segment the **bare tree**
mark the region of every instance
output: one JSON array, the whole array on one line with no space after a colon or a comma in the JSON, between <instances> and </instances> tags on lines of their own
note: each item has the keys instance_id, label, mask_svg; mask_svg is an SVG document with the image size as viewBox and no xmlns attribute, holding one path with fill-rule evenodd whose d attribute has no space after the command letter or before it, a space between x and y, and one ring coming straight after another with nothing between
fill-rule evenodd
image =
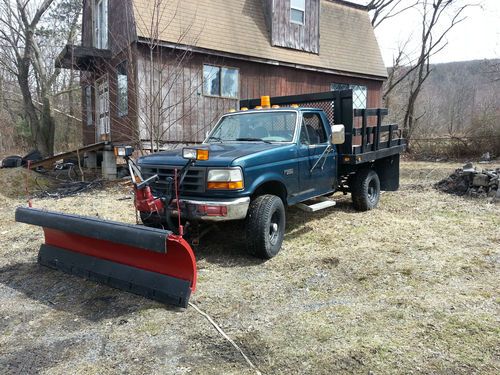
<instances>
[{"instance_id":1,"label":"bare tree","mask_svg":"<svg viewBox=\"0 0 500 375\"><path fill-rule=\"evenodd\" d=\"M418 52L415 58L401 48L395 60L395 64L391 70L384 92L384 98L387 102L391 93L398 87L404 84L406 93L406 101L403 119L403 135L409 142L423 114L416 114L416 103L423 86L431 71L430 59L445 48L447 44L446 36L454 27L465 19L464 12L471 4L461 0L420 0L415 8L421 16L420 25L421 25Z\"/></svg>"},{"instance_id":2,"label":"bare tree","mask_svg":"<svg viewBox=\"0 0 500 375\"><path fill-rule=\"evenodd\" d=\"M373 27L375 28L388 19L399 15L403 13L412 8L418 4L419 0L414 0L410 1L406 0L370 0L366 5L369 12L371 12L372 18L371 22Z\"/></svg>"},{"instance_id":3,"label":"bare tree","mask_svg":"<svg viewBox=\"0 0 500 375\"><path fill-rule=\"evenodd\" d=\"M53 68L53 59L47 58L46 51L43 41L46 36L43 32L44 17L53 5L59 5L63 1L49 0L38 1L30 0L0 0L0 42L5 46L0 53L0 63L10 74L16 78L26 120L29 126L32 143L43 155L52 155L54 151L55 120L53 113L53 104L52 99L53 89L61 70ZM70 30L76 30L79 13L70 15ZM75 36L70 31L68 37Z\"/></svg>"},{"instance_id":4,"label":"bare tree","mask_svg":"<svg viewBox=\"0 0 500 375\"><path fill-rule=\"evenodd\" d=\"M115 124L114 128L115 134L135 144L140 151L154 152L163 149L167 143L171 147L178 143L193 141L199 134L191 134L191 119L196 114L198 97L203 85L201 64L192 63L193 53L192 47L196 45L201 30L192 29L197 14L191 15L191 19L183 19L185 26L180 32L175 42L164 45L162 38L170 28L178 27L174 22L184 16L180 13L181 0L149 0L148 7L151 12L145 19L140 12L136 12L136 24L147 37L138 45L132 40L128 40L127 60L130 65L127 71L134 75L129 81L128 93L133 95L129 99L137 98L137 102L127 106L128 116L114 118ZM121 93L116 85L111 84L109 90L114 98ZM115 77L118 73L116 66L108 65L106 71ZM120 111L119 103L110 101L109 106L116 112ZM110 33L110 40L117 41L119 37ZM192 138L182 140L180 132ZM138 122L130 121L130 117L135 117ZM195 130L204 133L205 129Z\"/></svg>"}]
</instances>

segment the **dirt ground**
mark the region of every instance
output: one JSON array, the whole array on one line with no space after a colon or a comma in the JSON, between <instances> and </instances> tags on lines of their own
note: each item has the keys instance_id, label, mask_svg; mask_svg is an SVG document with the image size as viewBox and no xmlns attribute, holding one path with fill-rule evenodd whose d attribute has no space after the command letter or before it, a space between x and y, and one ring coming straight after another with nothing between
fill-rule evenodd
<instances>
[{"instance_id":1,"label":"dirt ground","mask_svg":"<svg viewBox=\"0 0 500 375\"><path fill-rule=\"evenodd\" d=\"M500 370L499 294L500 204L449 195L434 190L432 185L462 165L450 163L403 162L401 190L383 194L378 209L362 214L351 209L349 196L337 195L338 206L315 214L306 214L293 208L288 210L287 234L282 251L276 258L264 263L247 255L240 225L224 225L204 239L196 252L199 270L198 289L191 300L215 320L264 374L410 373L441 374L498 374ZM2 373L25 374L255 374L240 355L194 308L178 309L38 266L35 258L42 239L42 229L13 222L14 210L23 201L9 199L0 194L0 367ZM132 204L126 189L115 187L58 200L50 199L35 200L34 206L128 222L136 222Z\"/></svg>"}]
</instances>

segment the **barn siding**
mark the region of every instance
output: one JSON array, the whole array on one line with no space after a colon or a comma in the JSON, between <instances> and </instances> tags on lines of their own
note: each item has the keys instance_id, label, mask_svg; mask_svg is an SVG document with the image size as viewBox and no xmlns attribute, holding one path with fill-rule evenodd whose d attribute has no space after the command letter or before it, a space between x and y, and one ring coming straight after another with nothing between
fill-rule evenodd
<instances>
[{"instance_id":1,"label":"barn siding","mask_svg":"<svg viewBox=\"0 0 500 375\"><path fill-rule=\"evenodd\" d=\"M239 99L259 97L263 95L277 96L329 91L331 83L344 83L365 85L368 91L367 106L372 108L381 106L381 81L317 72L240 60L192 53L179 67L177 54L165 52L162 56L156 56L154 66L163 68L164 72L162 79L163 92L161 96L164 103L163 108L166 113L161 119L161 128L164 133L163 140L164 144L185 144L202 142L207 131L213 127L220 115L238 107ZM232 99L204 96L202 88L202 78L203 64L234 67L239 69L240 86L238 99ZM137 90L138 98L138 122L142 141L150 139L146 124L150 123L151 106L159 107L154 99L159 89L152 90L153 95L148 95L150 91L150 65L146 47L142 45L139 49L138 68L138 84L141 88ZM160 79L159 73L155 72L155 82L157 86Z\"/></svg>"},{"instance_id":2,"label":"barn siding","mask_svg":"<svg viewBox=\"0 0 500 375\"><path fill-rule=\"evenodd\" d=\"M273 1L268 1L264 4L268 10L271 6L271 45L295 49L319 54L319 37L320 0L305 0L305 14L304 25L295 24L290 21L290 0L277 0ZM272 8L274 3L274 10Z\"/></svg>"}]
</instances>

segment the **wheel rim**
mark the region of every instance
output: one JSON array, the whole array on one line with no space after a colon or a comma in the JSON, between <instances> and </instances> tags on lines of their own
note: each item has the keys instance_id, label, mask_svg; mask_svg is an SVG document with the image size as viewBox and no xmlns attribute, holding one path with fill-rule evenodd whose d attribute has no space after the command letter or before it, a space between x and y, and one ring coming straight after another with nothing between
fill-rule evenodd
<instances>
[{"instance_id":1,"label":"wheel rim","mask_svg":"<svg viewBox=\"0 0 500 375\"><path fill-rule=\"evenodd\" d=\"M279 237L280 225L280 215L278 211L274 212L271 218L269 226L269 241L271 245L275 245L277 242Z\"/></svg>"},{"instance_id":2,"label":"wheel rim","mask_svg":"<svg viewBox=\"0 0 500 375\"><path fill-rule=\"evenodd\" d=\"M376 181L372 179L369 183L367 192L368 198L371 202L374 202L376 200L378 195L378 191Z\"/></svg>"}]
</instances>

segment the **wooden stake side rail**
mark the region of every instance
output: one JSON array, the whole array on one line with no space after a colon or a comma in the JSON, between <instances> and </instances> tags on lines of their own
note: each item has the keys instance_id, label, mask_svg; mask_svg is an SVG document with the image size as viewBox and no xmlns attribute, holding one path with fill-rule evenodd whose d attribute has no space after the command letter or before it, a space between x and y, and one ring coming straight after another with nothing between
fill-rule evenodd
<instances>
[{"instance_id":1,"label":"wooden stake side rail","mask_svg":"<svg viewBox=\"0 0 500 375\"><path fill-rule=\"evenodd\" d=\"M75 150L70 151L58 154L44 159L36 162L32 162L30 165L31 169L36 169L34 168L42 167L46 169L51 169L55 163L59 160L74 157L78 157L78 155L83 159L85 152L99 151L103 149L108 142L100 142L90 145L84 146Z\"/></svg>"}]
</instances>

